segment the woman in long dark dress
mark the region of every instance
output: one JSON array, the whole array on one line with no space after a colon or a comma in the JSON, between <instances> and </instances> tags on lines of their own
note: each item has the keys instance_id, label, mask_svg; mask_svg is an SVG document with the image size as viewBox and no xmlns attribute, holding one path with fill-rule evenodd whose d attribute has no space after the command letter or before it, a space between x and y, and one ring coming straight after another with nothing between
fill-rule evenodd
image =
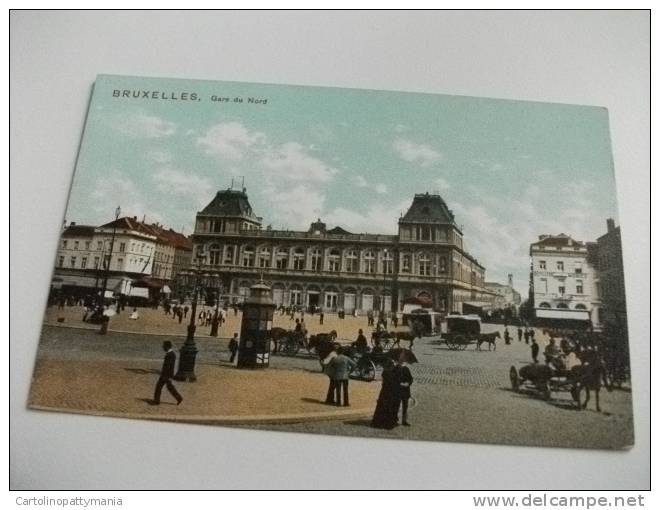
<instances>
[{"instance_id":1,"label":"woman in long dark dress","mask_svg":"<svg viewBox=\"0 0 660 510\"><path fill-rule=\"evenodd\" d=\"M384 368L382 374L382 385L377 404L371 423L371 427L391 430L398 425L398 410L400 402L399 390L399 381L395 372L393 362L387 359L387 363Z\"/></svg>"}]
</instances>

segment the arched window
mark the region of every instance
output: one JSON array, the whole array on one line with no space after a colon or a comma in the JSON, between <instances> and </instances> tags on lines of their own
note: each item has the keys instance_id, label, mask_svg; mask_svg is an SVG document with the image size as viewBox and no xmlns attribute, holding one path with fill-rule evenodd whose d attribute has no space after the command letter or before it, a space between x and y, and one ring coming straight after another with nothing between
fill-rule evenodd
<instances>
[{"instance_id":1,"label":"arched window","mask_svg":"<svg viewBox=\"0 0 660 510\"><path fill-rule=\"evenodd\" d=\"M580 303L575 305L575 310L585 310L587 309L585 305Z\"/></svg>"},{"instance_id":2,"label":"arched window","mask_svg":"<svg viewBox=\"0 0 660 510\"><path fill-rule=\"evenodd\" d=\"M297 306L302 305L302 287L296 284L293 284L290 289L290 305Z\"/></svg>"},{"instance_id":3,"label":"arched window","mask_svg":"<svg viewBox=\"0 0 660 510\"><path fill-rule=\"evenodd\" d=\"M421 276L431 276L431 259L427 253L420 253L418 260L418 274Z\"/></svg>"},{"instance_id":4,"label":"arched window","mask_svg":"<svg viewBox=\"0 0 660 510\"><path fill-rule=\"evenodd\" d=\"M312 267L311 268L312 270L317 272L322 270L322 254L320 249L318 248L314 248L311 253L311 263Z\"/></svg>"},{"instance_id":5,"label":"arched window","mask_svg":"<svg viewBox=\"0 0 660 510\"><path fill-rule=\"evenodd\" d=\"M551 308L550 304L546 302L543 302L539 304L539 308Z\"/></svg>"},{"instance_id":6,"label":"arched window","mask_svg":"<svg viewBox=\"0 0 660 510\"><path fill-rule=\"evenodd\" d=\"M246 246L243 251L242 262L242 267L250 267L254 266L254 260L255 254L253 246Z\"/></svg>"},{"instance_id":7,"label":"arched window","mask_svg":"<svg viewBox=\"0 0 660 510\"><path fill-rule=\"evenodd\" d=\"M358 254L356 250L349 250L346 254L346 271L351 272L356 272L359 270L359 266L358 261L359 261Z\"/></svg>"},{"instance_id":8,"label":"arched window","mask_svg":"<svg viewBox=\"0 0 660 510\"><path fill-rule=\"evenodd\" d=\"M336 271L334 272L340 271L341 267L341 255L339 249L331 249L329 253L328 260L328 270L331 271ZM336 307L336 299L335 303L334 307Z\"/></svg>"},{"instance_id":9,"label":"arched window","mask_svg":"<svg viewBox=\"0 0 660 510\"><path fill-rule=\"evenodd\" d=\"M270 248L266 246L265 246L260 249L259 253L258 266L262 268L266 268L270 267Z\"/></svg>"},{"instance_id":10,"label":"arched window","mask_svg":"<svg viewBox=\"0 0 660 510\"><path fill-rule=\"evenodd\" d=\"M210 246L209 253L209 263L212 265L219 265L221 260L221 247L217 244L213 244Z\"/></svg>"},{"instance_id":11,"label":"arched window","mask_svg":"<svg viewBox=\"0 0 660 510\"><path fill-rule=\"evenodd\" d=\"M557 305L557 309L568 309L568 305L565 303L560 303Z\"/></svg>"},{"instance_id":12,"label":"arched window","mask_svg":"<svg viewBox=\"0 0 660 510\"><path fill-rule=\"evenodd\" d=\"M364 273L376 273L376 262L374 252L369 250L364 253Z\"/></svg>"},{"instance_id":13,"label":"arched window","mask_svg":"<svg viewBox=\"0 0 660 510\"><path fill-rule=\"evenodd\" d=\"M393 255L390 250L384 249L382 258L383 274L392 274L394 271L393 259Z\"/></svg>"},{"instance_id":14,"label":"arched window","mask_svg":"<svg viewBox=\"0 0 660 510\"><path fill-rule=\"evenodd\" d=\"M227 245L225 249L225 254L223 263L226 265L231 265L235 262L234 261L235 246L231 245Z\"/></svg>"},{"instance_id":15,"label":"arched window","mask_svg":"<svg viewBox=\"0 0 660 510\"><path fill-rule=\"evenodd\" d=\"M283 247L279 247L276 252L276 265L277 269L288 269L288 250Z\"/></svg>"},{"instance_id":16,"label":"arched window","mask_svg":"<svg viewBox=\"0 0 660 510\"><path fill-rule=\"evenodd\" d=\"M294 249L293 260L294 270L297 270L301 271L305 269L305 252L304 248L299 247Z\"/></svg>"}]
</instances>

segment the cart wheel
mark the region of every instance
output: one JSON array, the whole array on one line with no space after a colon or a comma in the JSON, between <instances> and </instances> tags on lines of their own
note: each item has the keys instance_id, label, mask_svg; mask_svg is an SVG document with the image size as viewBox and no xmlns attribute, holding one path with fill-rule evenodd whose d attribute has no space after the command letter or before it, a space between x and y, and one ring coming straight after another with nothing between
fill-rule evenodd
<instances>
[{"instance_id":1,"label":"cart wheel","mask_svg":"<svg viewBox=\"0 0 660 510\"><path fill-rule=\"evenodd\" d=\"M453 347L451 347L455 350L462 350L463 346L463 345L467 345L467 341L466 336L458 334L460 335L456 335L453 339Z\"/></svg>"},{"instance_id":2,"label":"cart wheel","mask_svg":"<svg viewBox=\"0 0 660 510\"><path fill-rule=\"evenodd\" d=\"M465 338L464 342L460 344L459 345L460 350L466 350L470 343L470 339L466 338Z\"/></svg>"},{"instance_id":3,"label":"cart wheel","mask_svg":"<svg viewBox=\"0 0 660 510\"><path fill-rule=\"evenodd\" d=\"M371 382L375 379L376 373L376 367L372 360L365 360L360 368L360 377L365 381Z\"/></svg>"},{"instance_id":4,"label":"cart wheel","mask_svg":"<svg viewBox=\"0 0 660 510\"><path fill-rule=\"evenodd\" d=\"M542 386L541 391L541 393L544 400L549 401L551 398L551 390L550 386L548 382L547 382Z\"/></svg>"},{"instance_id":5,"label":"cart wheel","mask_svg":"<svg viewBox=\"0 0 660 510\"><path fill-rule=\"evenodd\" d=\"M520 388L520 381L517 370L516 370L515 366L511 366L510 368L509 375L512 388L514 392L518 392Z\"/></svg>"}]
</instances>

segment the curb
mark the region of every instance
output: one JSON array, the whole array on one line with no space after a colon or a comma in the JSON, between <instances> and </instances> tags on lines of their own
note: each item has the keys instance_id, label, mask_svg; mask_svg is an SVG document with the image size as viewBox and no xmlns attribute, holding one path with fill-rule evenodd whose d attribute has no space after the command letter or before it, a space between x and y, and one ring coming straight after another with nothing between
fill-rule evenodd
<instances>
[{"instance_id":1,"label":"curb","mask_svg":"<svg viewBox=\"0 0 660 510\"><path fill-rule=\"evenodd\" d=\"M109 328L107 332L112 332L124 334L154 336L177 337L186 336L186 333L164 333L140 332L124 330L120 330ZM43 322L41 326L46 326L58 328L66 328L83 330L94 331L98 331L100 327L73 325L69 324L65 325L58 323ZM229 340L232 337L213 337L209 335L195 333L195 338L204 338L221 340L225 339Z\"/></svg>"},{"instance_id":2,"label":"curb","mask_svg":"<svg viewBox=\"0 0 660 510\"><path fill-rule=\"evenodd\" d=\"M157 415L138 413L123 413L112 411L89 411L67 408L45 406L29 404L28 408L40 411L57 412L63 412L72 414L147 420L213 425L281 424L352 419L373 415L373 409L358 409L342 410L331 412L307 413L272 415L255 415L249 416L233 415L219 416L197 415L183 415L169 414Z\"/></svg>"}]
</instances>

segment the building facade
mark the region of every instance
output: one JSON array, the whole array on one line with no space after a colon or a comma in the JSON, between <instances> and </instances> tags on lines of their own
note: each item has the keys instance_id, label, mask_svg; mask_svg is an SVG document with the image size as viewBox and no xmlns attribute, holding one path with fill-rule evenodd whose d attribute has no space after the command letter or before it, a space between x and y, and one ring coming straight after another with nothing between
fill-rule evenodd
<instances>
[{"instance_id":1,"label":"building facade","mask_svg":"<svg viewBox=\"0 0 660 510\"><path fill-rule=\"evenodd\" d=\"M627 328L627 318L621 237L620 227L616 227L613 219L607 219L607 233L597 239L597 264L600 277L600 284L602 304L601 319L603 323L609 323L619 327Z\"/></svg>"},{"instance_id":2,"label":"building facade","mask_svg":"<svg viewBox=\"0 0 660 510\"><path fill-rule=\"evenodd\" d=\"M319 307L327 311L343 310L347 313L365 313L371 310L400 311L406 298L423 298L440 311L460 311L463 301L480 301L487 292L484 286L484 267L464 249L462 233L442 198L438 195L416 194L408 211L399 219L397 235L351 233L339 227L329 229L320 219L312 223L307 231L262 229L262 218L257 216L250 206L246 192L229 189L218 193L205 209L197 214L193 239L194 253L187 283L191 286L193 278L201 278L201 287L215 290L231 301L243 301L250 287L262 278L272 287L274 301L279 306Z\"/></svg>"},{"instance_id":3,"label":"building facade","mask_svg":"<svg viewBox=\"0 0 660 510\"><path fill-rule=\"evenodd\" d=\"M156 288L170 282L177 269L189 265L192 247L188 240L188 246L178 238L181 234L169 235L163 234L164 229L156 225L148 225L138 221L136 217L123 217L98 227L85 225L77 225L73 222L63 230L56 257L53 287L65 294L79 296L96 294L105 286L109 293L123 295L129 297L145 297L149 295L144 286L135 286L136 282L154 279ZM179 265L176 269L177 251L179 251Z\"/></svg>"},{"instance_id":4,"label":"building facade","mask_svg":"<svg viewBox=\"0 0 660 510\"><path fill-rule=\"evenodd\" d=\"M530 287L530 302L537 318L590 321L595 328L600 327L600 309L601 305L599 276L595 263L595 244L578 241L563 233L558 235L540 235L538 241L530 245L531 268Z\"/></svg>"},{"instance_id":5,"label":"building facade","mask_svg":"<svg viewBox=\"0 0 660 510\"><path fill-rule=\"evenodd\" d=\"M508 274L508 284L502 284L498 282L485 282L485 287L493 293L492 306L493 309L510 309L515 312L517 311L521 303L521 294L515 290L513 286L513 274Z\"/></svg>"}]
</instances>

